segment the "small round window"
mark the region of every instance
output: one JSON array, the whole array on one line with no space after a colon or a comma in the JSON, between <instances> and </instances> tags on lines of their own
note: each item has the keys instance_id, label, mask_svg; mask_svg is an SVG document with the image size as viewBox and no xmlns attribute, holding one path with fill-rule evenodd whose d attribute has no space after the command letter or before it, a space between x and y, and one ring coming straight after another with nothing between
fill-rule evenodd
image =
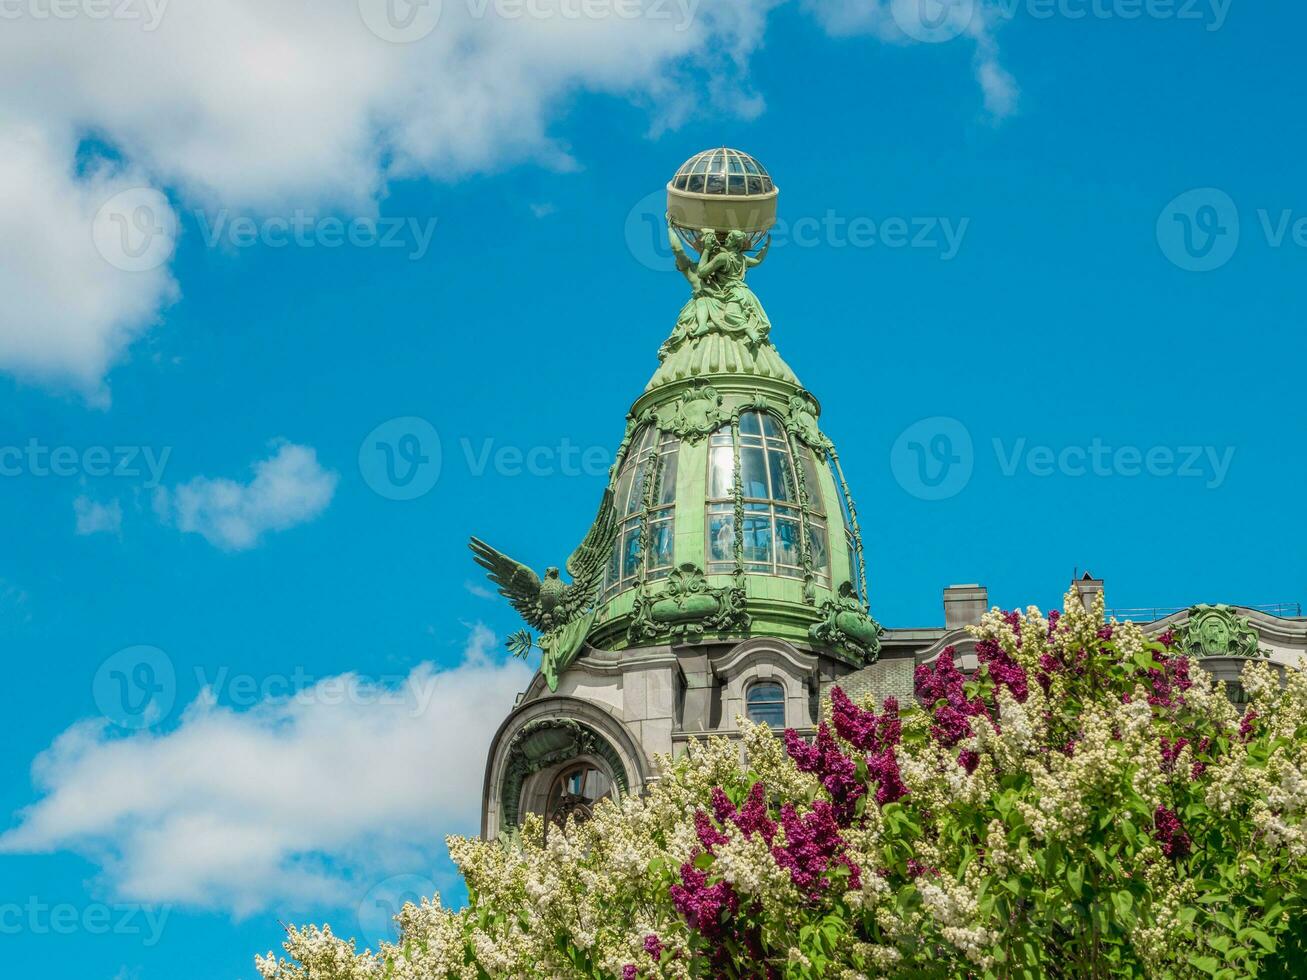
<instances>
[{"instance_id":1,"label":"small round window","mask_svg":"<svg viewBox=\"0 0 1307 980\"><path fill-rule=\"evenodd\" d=\"M755 723L765 723L773 729L785 728L785 703L784 690L779 683L767 681L755 683L749 687L746 696L746 714L749 720Z\"/></svg>"}]
</instances>

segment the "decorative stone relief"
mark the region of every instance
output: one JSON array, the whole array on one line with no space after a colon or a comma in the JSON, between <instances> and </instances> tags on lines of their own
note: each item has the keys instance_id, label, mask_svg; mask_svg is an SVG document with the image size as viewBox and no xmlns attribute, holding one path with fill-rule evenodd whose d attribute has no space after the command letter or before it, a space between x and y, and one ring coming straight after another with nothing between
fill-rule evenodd
<instances>
[{"instance_id":1,"label":"decorative stone relief","mask_svg":"<svg viewBox=\"0 0 1307 980\"><path fill-rule=\"evenodd\" d=\"M636 600L628 633L632 643L667 638L675 642L693 642L702 638L706 632L748 629L751 620L746 611L746 592L742 586L734 585L723 588L711 588L701 568L692 563L684 563L671 573L662 592L652 594L647 583L643 586Z\"/></svg>"},{"instance_id":2,"label":"decorative stone relief","mask_svg":"<svg viewBox=\"0 0 1307 980\"><path fill-rule=\"evenodd\" d=\"M852 584L846 581L840 585L837 596L827 600L819 607L824 619L810 627L809 634L812 640L840 649L853 656L859 663L866 664L874 662L878 657L880 649L880 639L883 629L868 613L854 593Z\"/></svg>"},{"instance_id":3,"label":"decorative stone relief","mask_svg":"<svg viewBox=\"0 0 1307 980\"><path fill-rule=\"evenodd\" d=\"M1198 658L1221 656L1244 657L1265 657L1269 655L1260 649L1258 633L1246 617L1239 616L1232 606L1220 604L1200 604L1190 608L1188 621L1173 630L1181 650Z\"/></svg>"},{"instance_id":4,"label":"decorative stone relief","mask_svg":"<svg viewBox=\"0 0 1307 980\"><path fill-rule=\"evenodd\" d=\"M628 778L618 753L604 738L586 726L572 719L545 719L524 725L510 740L501 787L501 810L505 829L515 827L519 821L522 788L527 777L550 767L577 757L589 755L602 759L611 768L614 781L622 793L630 792Z\"/></svg>"},{"instance_id":5,"label":"decorative stone relief","mask_svg":"<svg viewBox=\"0 0 1307 980\"><path fill-rule=\"evenodd\" d=\"M807 391L802 391L789 399L786 427L820 456L824 456L832 448L832 443L819 429L816 402Z\"/></svg>"},{"instance_id":6,"label":"decorative stone relief","mask_svg":"<svg viewBox=\"0 0 1307 980\"><path fill-rule=\"evenodd\" d=\"M659 414L659 429L669 431L691 443L696 443L717 429L729 416L723 410L723 397L712 385L696 384L692 389L686 392L673 404L665 407Z\"/></svg>"}]
</instances>

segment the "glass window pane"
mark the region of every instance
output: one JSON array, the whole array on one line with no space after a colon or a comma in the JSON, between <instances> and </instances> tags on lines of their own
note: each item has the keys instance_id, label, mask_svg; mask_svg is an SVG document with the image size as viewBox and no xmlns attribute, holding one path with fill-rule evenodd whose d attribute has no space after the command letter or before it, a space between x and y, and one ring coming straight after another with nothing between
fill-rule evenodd
<instances>
[{"instance_id":1,"label":"glass window pane","mask_svg":"<svg viewBox=\"0 0 1307 980\"><path fill-rule=\"evenodd\" d=\"M742 447L740 451L742 488L744 497L767 499L769 494L764 453L762 448Z\"/></svg>"},{"instance_id":2,"label":"glass window pane","mask_svg":"<svg viewBox=\"0 0 1307 980\"><path fill-rule=\"evenodd\" d=\"M675 499L678 456L675 450L661 455L660 460L659 491L655 499L657 505L672 504Z\"/></svg>"},{"instance_id":3,"label":"glass window pane","mask_svg":"<svg viewBox=\"0 0 1307 980\"><path fill-rule=\"evenodd\" d=\"M728 446L719 446L711 448L710 469L709 496L713 498L721 498L731 496L733 492L734 482L734 462L732 449Z\"/></svg>"},{"instance_id":4,"label":"glass window pane","mask_svg":"<svg viewBox=\"0 0 1307 980\"><path fill-rule=\"evenodd\" d=\"M773 451L768 453L768 459L771 482L771 499L785 501L798 501L798 496L790 466L789 454Z\"/></svg>"},{"instance_id":5,"label":"glass window pane","mask_svg":"<svg viewBox=\"0 0 1307 980\"><path fill-rule=\"evenodd\" d=\"M729 178L729 193L733 195L741 195L745 193L745 176L732 174Z\"/></svg>"},{"instance_id":6,"label":"glass window pane","mask_svg":"<svg viewBox=\"0 0 1307 980\"><path fill-rule=\"evenodd\" d=\"M836 489L839 500L841 513L846 527L851 527L851 517L848 507L848 503L840 486L838 474L835 470L833 461L830 461L829 468Z\"/></svg>"},{"instance_id":7,"label":"glass window pane","mask_svg":"<svg viewBox=\"0 0 1307 980\"><path fill-rule=\"evenodd\" d=\"M673 543L672 524L669 520L659 522L652 525L650 531L650 554L649 563L651 568L669 567L672 563L672 553Z\"/></svg>"},{"instance_id":8,"label":"glass window pane","mask_svg":"<svg viewBox=\"0 0 1307 980\"><path fill-rule=\"evenodd\" d=\"M809 541L814 570L819 574L829 574L830 560L827 535L825 526L814 521L810 527L810 537Z\"/></svg>"},{"instance_id":9,"label":"glass window pane","mask_svg":"<svg viewBox=\"0 0 1307 980\"><path fill-rule=\"evenodd\" d=\"M772 559L772 533L771 522L765 517L746 517L744 524L744 560L753 563L770 563Z\"/></svg>"},{"instance_id":10,"label":"glass window pane","mask_svg":"<svg viewBox=\"0 0 1307 980\"><path fill-rule=\"evenodd\" d=\"M719 562L733 562L735 541L734 514L711 514L709 518L709 560Z\"/></svg>"},{"instance_id":11,"label":"glass window pane","mask_svg":"<svg viewBox=\"0 0 1307 980\"><path fill-rule=\"evenodd\" d=\"M746 693L746 716L755 723L765 723L774 728L783 728L785 723L784 710L785 706L783 689L779 684L768 682L760 682L751 686Z\"/></svg>"},{"instance_id":12,"label":"glass window pane","mask_svg":"<svg viewBox=\"0 0 1307 980\"><path fill-rule=\"evenodd\" d=\"M606 581L607 585L611 586L617 583L620 578L619 572L620 562L620 557L622 550L622 543L620 537L614 544L610 558L606 575Z\"/></svg>"},{"instance_id":13,"label":"glass window pane","mask_svg":"<svg viewBox=\"0 0 1307 980\"><path fill-rule=\"evenodd\" d=\"M643 508L644 481L647 464L647 460L642 459L638 461L629 473L630 481L627 490L625 507L618 512L624 516Z\"/></svg>"},{"instance_id":14,"label":"glass window pane","mask_svg":"<svg viewBox=\"0 0 1307 980\"><path fill-rule=\"evenodd\" d=\"M631 526L624 532L622 546L622 578L627 579L635 576L639 567L639 555L640 551L639 538L639 526L636 524Z\"/></svg>"},{"instance_id":15,"label":"glass window pane","mask_svg":"<svg viewBox=\"0 0 1307 980\"><path fill-rule=\"evenodd\" d=\"M692 192L699 193L703 193L705 180L702 174L697 173L690 176L687 183L687 189Z\"/></svg>"},{"instance_id":16,"label":"glass window pane","mask_svg":"<svg viewBox=\"0 0 1307 980\"><path fill-rule=\"evenodd\" d=\"M778 518L776 522L777 563L795 567L801 566L800 533L800 527L798 521Z\"/></svg>"},{"instance_id":17,"label":"glass window pane","mask_svg":"<svg viewBox=\"0 0 1307 980\"><path fill-rule=\"evenodd\" d=\"M739 427L741 434L746 434L761 435L761 429L759 419L759 413L755 412L746 412L741 415Z\"/></svg>"},{"instance_id":18,"label":"glass window pane","mask_svg":"<svg viewBox=\"0 0 1307 980\"><path fill-rule=\"evenodd\" d=\"M810 509L819 513L824 513L824 505L821 485L816 467L811 452L805 447L800 449L800 464L803 469L804 482L808 498L808 505Z\"/></svg>"},{"instance_id":19,"label":"glass window pane","mask_svg":"<svg viewBox=\"0 0 1307 980\"><path fill-rule=\"evenodd\" d=\"M761 429L764 436L771 438L782 438L782 434L780 429L774 416L769 413L757 413L761 420Z\"/></svg>"}]
</instances>

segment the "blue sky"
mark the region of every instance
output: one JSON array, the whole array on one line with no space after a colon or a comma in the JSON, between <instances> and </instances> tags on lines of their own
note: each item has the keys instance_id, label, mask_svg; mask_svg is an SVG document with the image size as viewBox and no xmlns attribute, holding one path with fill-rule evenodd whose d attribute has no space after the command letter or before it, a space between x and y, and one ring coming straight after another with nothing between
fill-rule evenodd
<instances>
[{"instance_id":1,"label":"blue sky","mask_svg":"<svg viewBox=\"0 0 1307 980\"><path fill-rule=\"evenodd\" d=\"M943 585L982 581L1001 605L1056 604L1076 568L1104 577L1113 607L1307 600L1307 567L1298 520L1306 473L1302 389L1307 231L1299 38L1307 15L1291 3L961 2L934 35L914 28L909 3L700 4L682 21L523 19L446 0L438 26L410 44L368 34L369 2L259 12L249 23L175 0L152 29L80 15L56 21L25 0L0 31L0 310L1 500L9 530L0 560L0 632L10 673L0 701L10 724L0 760L0 924L10 971L89 980L253 977L252 954L278 945L278 920L335 922L342 933L376 937L388 896L432 886L459 901L442 835L476 831L484 745L529 674L502 656L502 637L519 626L508 607L485 597L464 544L472 532L541 567L570 552L590 517L627 408L647 380L686 290L654 235L662 184L695 150L724 143L755 153L776 177L785 227L752 283L769 311L778 348L817 397L861 510L876 617L891 627L939 625ZM161 230L139 257L114 248L143 213ZM392 479L376 443L393 445Z\"/></svg>"}]
</instances>

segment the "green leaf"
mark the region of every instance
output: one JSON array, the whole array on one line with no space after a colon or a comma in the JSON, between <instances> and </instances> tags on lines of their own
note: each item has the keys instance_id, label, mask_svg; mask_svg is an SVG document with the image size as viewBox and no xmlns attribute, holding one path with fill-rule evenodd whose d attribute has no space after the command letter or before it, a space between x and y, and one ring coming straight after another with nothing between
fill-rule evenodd
<instances>
[{"instance_id":1,"label":"green leaf","mask_svg":"<svg viewBox=\"0 0 1307 980\"><path fill-rule=\"evenodd\" d=\"M1247 939L1251 939L1268 952L1274 952L1276 949L1276 944L1272 937L1260 929L1254 928L1247 928L1240 931L1237 938L1242 942Z\"/></svg>"},{"instance_id":2,"label":"green leaf","mask_svg":"<svg viewBox=\"0 0 1307 980\"><path fill-rule=\"evenodd\" d=\"M1204 972L1210 975L1215 975L1221 966L1220 961L1214 957L1200 956L1196 954L1190 954L1188 961L1191 965Z\"/></svg>"},{"instance_id":3,"label":"green leaf","mask_svg":"<svg viewBox=\"0 0 1307 980\"><path fill-rule=\"evenodd\" d=\"M1077 898L1081 898L1083 893L1084 869L1082 865L1076 864L1068 868L1067 878L1072 892Z\"/></svg>"},{"instance_id":4,"label":"green leaf","mask_svg":"<svg viewBox=\"0 0 1307 980\"><path fill-rule=\"evenodd\" d=\"M533 635L527 629L522 629L507 637L505 645L513 656L524 659L528 656L534 644Z\"/></svg>"}]
</instances>

